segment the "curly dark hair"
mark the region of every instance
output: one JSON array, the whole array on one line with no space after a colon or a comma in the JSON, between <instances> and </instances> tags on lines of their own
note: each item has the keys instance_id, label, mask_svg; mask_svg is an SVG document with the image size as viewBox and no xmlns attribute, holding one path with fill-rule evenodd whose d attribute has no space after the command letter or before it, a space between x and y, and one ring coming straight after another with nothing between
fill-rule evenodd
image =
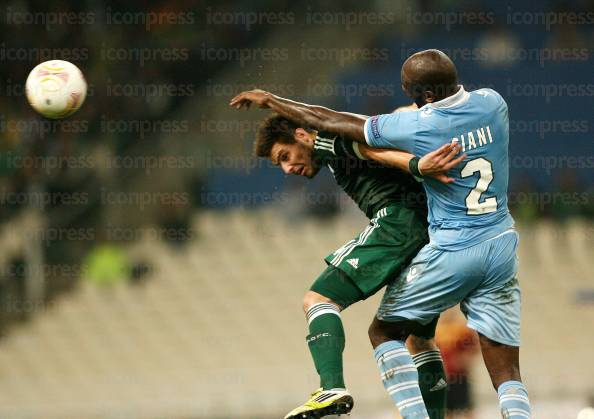
<instances>
[{"instance_id":1,"label":"curly dark hair","mask_svg":"<svg viewBox=\"0 0 594 419\"><path fill-rule=\"evenodd\" d=\"M258 157L271 158L271 150L275 143L292 144L296 142L294 137L296 128L302 128L311 133L310 129L303 127L280 115L273 113L264 119L259 127L255 144L255 153Z\"/></svg>"}]
</instances>

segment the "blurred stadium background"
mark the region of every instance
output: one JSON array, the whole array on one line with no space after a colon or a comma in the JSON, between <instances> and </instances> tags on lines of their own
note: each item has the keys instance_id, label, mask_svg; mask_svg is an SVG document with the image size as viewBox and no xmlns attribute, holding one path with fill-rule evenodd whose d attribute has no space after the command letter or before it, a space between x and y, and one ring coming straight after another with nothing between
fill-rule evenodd
<instances>
[{"instance_id":1,"label":"blurred stadium background","mask_svg":"<svg viewBox=\"0 0 594 419\"><path fill-rule=\"evenodd\" d=\"M367 222L325 172L311 182L289 178L252 155L252 141L262 112L237 113L226 106L235 93L255 86L305 101L365 114L385 113L408 103L400 90L399 73L403 60L418 49L441 48L454 59L466 89L489 86L499 91L509 103L511 124L511 205L521 233L521 281L523 288L523 374L532 397L536 419L574 419L581 408L594 404L594 280L594 200L593 95L594 2L590 1L469 1L427 0L312 2L258 0L125 2L19 0L1 5L0 231L0 419L168 418L280 418L318 385L305 343L305 323L300 309L302 295L323 267L322 257L359 232ZM357 401L352 419L398 417L380 382L365 332L377 305L376 298L345 311L347 381ZM70 119L52 122L36 116L26 103L22 89L28 72L39 62L53 58L72 61L83 70L91 87L84 107ZM476 419L498 418L496 398L479 357L473 357L471 377Z\"/></svg>"}]
</instances>

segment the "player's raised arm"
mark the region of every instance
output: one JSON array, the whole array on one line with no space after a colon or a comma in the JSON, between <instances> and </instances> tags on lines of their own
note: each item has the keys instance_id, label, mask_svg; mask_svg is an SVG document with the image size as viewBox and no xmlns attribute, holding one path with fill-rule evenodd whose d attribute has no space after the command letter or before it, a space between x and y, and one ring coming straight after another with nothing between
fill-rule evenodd
<instances>
[{"instance_id":1,"label":"player's raised arm","mask_svg":"<svg viewBox=\"0 0 594 419\"><path fill-rule=\"evenodd\" d=\"M408 152L392 149L372 148L365 145L357 145L357 150L364 158L374 160L388 166L395 167L412 174L417 177L432 177L443 183L450 183L455 182L453 178L446 175L448 171L462 162L466 155L457 156L462 148L456 143L450 144L446 144L420 158L416 157Z\"/></svg>"},{"instance_id":2,"label":"player's raised arm","mask_svg":"<svg viewBox=\"0 0 594 419\"><path fill-rule=\"evenodd\" d=\"M238 109L244 108L248 109L252 103L261 108L268 108L300 125L304 125L319 131L329 131L356 142L365 143L365 138L363 129L367 116L344 112L335 111L325 107L302 103L283 98L262 90L256 89L257 90L246 91L239 94L230 101L230 106L234 107Z\"/></svg>"},{"instance_id":3,"label":"player's raised arm","mask_svg":"<svg viewBox=\"0 0 594 419\"><path fill-rule=\"evenodd\" d=\"M416 154L415 145L415 141L419 127L419 111L407 111L373 116L367 119L364 125L364 135L366 143L371 147L380 148L393 148L407 151Z\"/></svg>"}]
</instances>

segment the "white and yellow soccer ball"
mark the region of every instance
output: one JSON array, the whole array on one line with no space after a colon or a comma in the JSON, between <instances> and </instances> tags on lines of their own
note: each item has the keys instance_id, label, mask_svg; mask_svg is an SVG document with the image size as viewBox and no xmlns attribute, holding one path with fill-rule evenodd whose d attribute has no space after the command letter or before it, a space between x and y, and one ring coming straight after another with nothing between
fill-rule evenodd
<instances>
[{"instance_id":1,"label":"white and yellow soccer ball","mask_svg":"<svg viewBox=\"0 0 594 419\"><path fill-rule=\"evenodd\" d=\"M30 73L27 79L25 89L28 102L36 111L47 118L54 119L64 118L71 115L79 109L85 100L87 91L87 84L83 75L77 66L67 61L59 60L50 60L37 65Z\"/></svg>"},{"instance_id":2,"label":"white and yellow soccer ball","mask_svg":"<svg viewBox=\"0 0 594 419\"><path fill-rule=\"evenodd\" d=\"M578 414L577 419L594 419L594 408L590 407L589 407L582 409Z\"/></svg>"}]
</instances>

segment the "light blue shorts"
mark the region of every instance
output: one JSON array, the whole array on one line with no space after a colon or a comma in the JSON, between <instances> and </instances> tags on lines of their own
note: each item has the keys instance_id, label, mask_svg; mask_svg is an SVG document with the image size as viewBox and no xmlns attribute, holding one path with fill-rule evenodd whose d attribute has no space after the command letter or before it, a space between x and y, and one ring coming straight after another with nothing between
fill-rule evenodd
<instances>
[{"instance_id":1,"label":"light blue shorts","mask_svg":"<svg viewBox=\"0 0 594 419\"><path fill-rule=\"evenodd\" d=\"M445 251L436 249L429 244L422 249L396 281L389 285L377 313L377 318L384 321L393 322L405 320L412 320L426 325L442 312L459 303L467 319L469 327L496 342L512 346L520 346L520 312L521 300L519 284L517 279L518 261L516 254L518 243L518 233L514 230L510 229L500 235L468 248L457 251Z\"/></svg>"}]
</instances>

